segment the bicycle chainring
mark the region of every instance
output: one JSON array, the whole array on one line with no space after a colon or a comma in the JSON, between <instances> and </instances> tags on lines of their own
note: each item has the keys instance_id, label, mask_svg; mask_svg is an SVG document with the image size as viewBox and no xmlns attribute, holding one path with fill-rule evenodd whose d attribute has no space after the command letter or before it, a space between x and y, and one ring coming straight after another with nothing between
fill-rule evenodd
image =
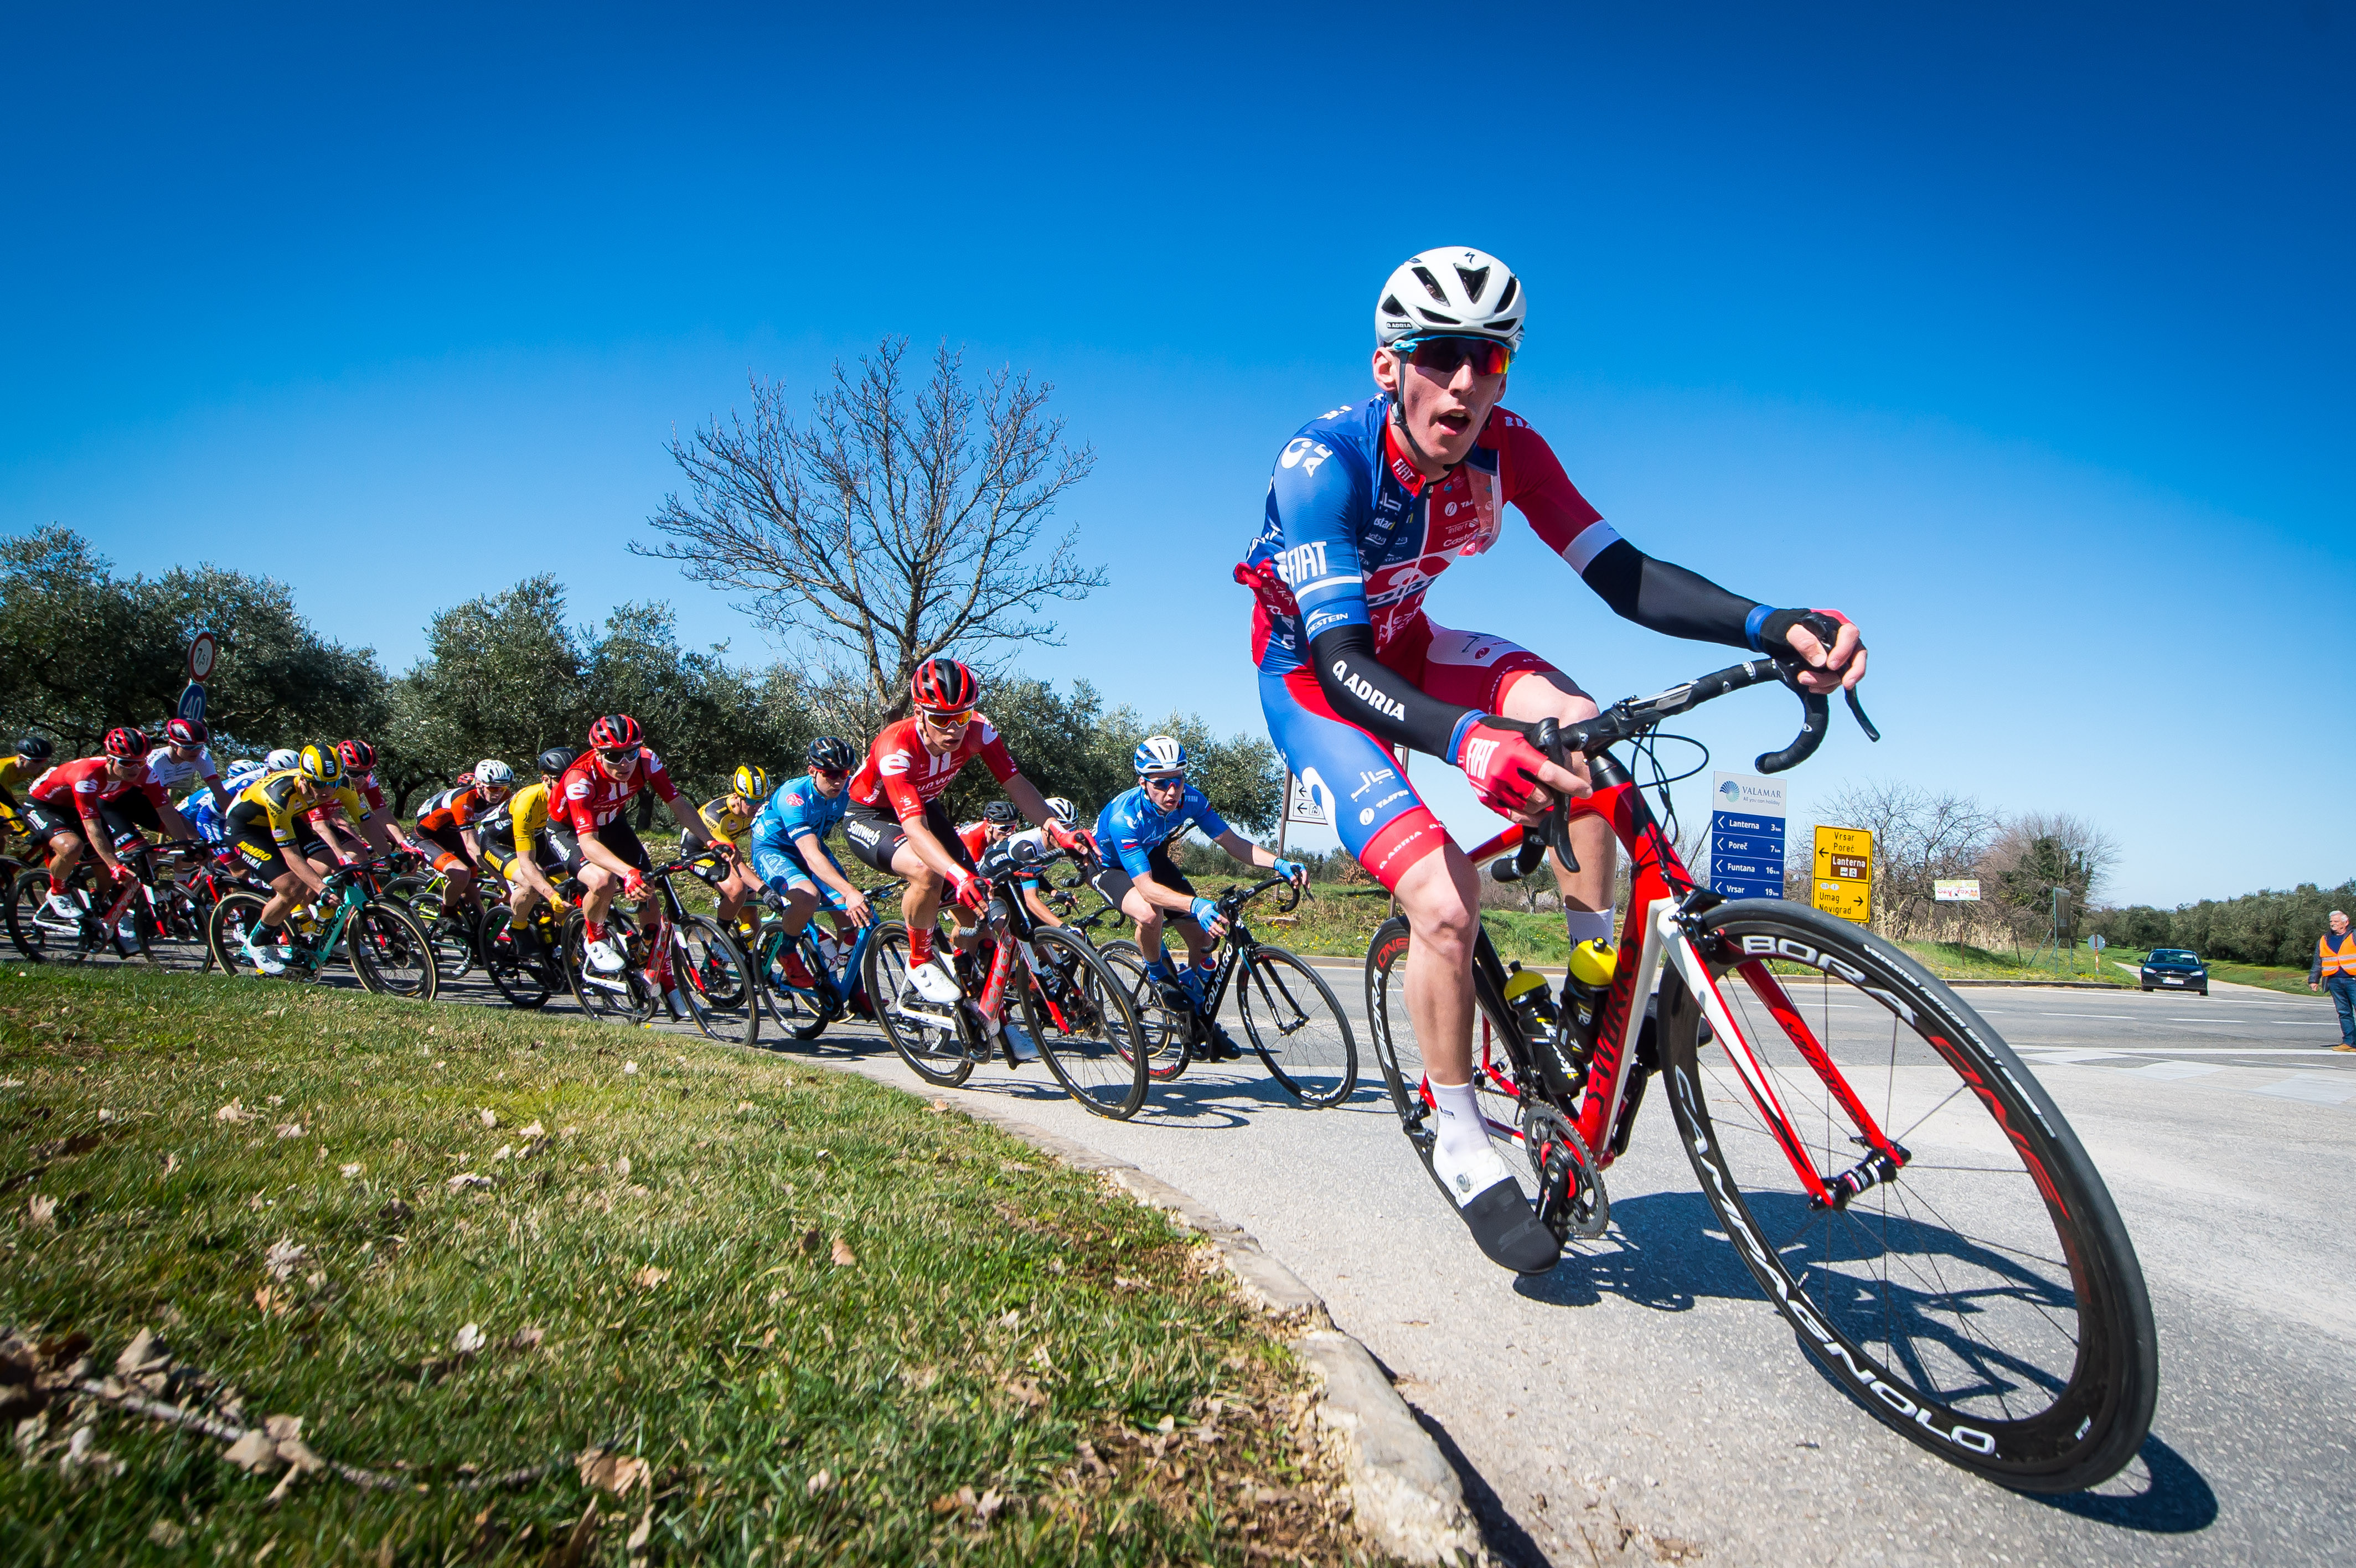
<instances>
[{"instance_id":1,"label":"bicycle chainring","mask_svg":"<svg viewBox=\"0 0 2356 1568\"><path fill-rule=\"evenodd\" d=\"M1540 1190L1538 1218L1559 1241L1590 1240L1601 1236L1608 1223L1610 1202L1603 1180L1586 1145L1571 1124L1553 1106L1535 1100L1526 1104L1521 1119L1525 1147Z\"/></svg>"}]
</instances>

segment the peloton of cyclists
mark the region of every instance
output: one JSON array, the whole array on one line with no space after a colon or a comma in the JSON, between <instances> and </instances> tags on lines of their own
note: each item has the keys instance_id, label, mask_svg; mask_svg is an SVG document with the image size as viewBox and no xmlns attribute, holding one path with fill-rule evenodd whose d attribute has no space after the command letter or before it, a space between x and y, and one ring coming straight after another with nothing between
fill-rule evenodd
<instances>
[{"instance_id":1,"label":"peloton of cyclists","mask_svg":"<svg viewBox=\"0 0 2356 1568\"><path fill-rule=\"evenodd\" d=\"M329 857L341 858L321 833L318 819L330 807L337 808L379 856L391 852L383 822L372 813L354 787L335 748L305 746L289 770L267 772L238 795L225 817L230 845L250 870L271 887L272 894L242 944L243 956L264 975L284 974L288 955L282 924L294 903L311 901L324 893Z\"/></svg>"},{"instance_id":2,"label":"peloton of cyclists","mask_svg":"<svg viewBox=\"0 0 2356 1568\"><path fill-rule=\"evenodd\" d=\"M1397 268L1377 293L1372 367L1377 395L1311 420L1284 445L1274 464L1261 526L1236 575L1255 592L1251 643L1269 733L1290 768L1327 807L1345 847L1398 900L1412 932L1405 977L1408 1007L1438 1110L1433 1169L1486 1256L1518 1272L1551 1269L1559 1253L1490 1143L1472 1084L1472 947L1478 925L1475 871L1399 769L1387 744L1413 748L1459 767L1488 807L1527 825L1558 795L1589 793L1583 763L1558 767L1531 743L1537 720L1578 721L1598 710L1576 683L1540 656L1498 636L1439 627L1422 609L1429 582L1460 558L1483 553L1500 537L1507 503L1618 615L1660 633L1795 658L1810 691L1856 685L1867 664L1857 629L1836 613L1774 608L1739 596L1622 539L1573 486L1546 441L1500 403L1527 314L1523 284L1501 261L1474 249L1426 251ZM1571 941L1610 939L1616 841L1609 822L1584 816L1570 825L1578 873L1552 861ZM1813 616L1832 634L1829 646L1802 623Z\"/></svg>"},{"instance_id":3,"label":"peloton of cyclists","mask_svg":"<svg viewBox=\"0 0 2356 1568\"><path fill-rule=\"evenodd\" d=\"M1132 758L1138 784L1108 803L1097 819L1094 838L1099 866L1090 883L1104 899L1135 922L1137 941L1147 960L1146 973L1158 986L1182 993L1198 1011L1204 1007L1213 966L1213 943L1226 928L1213 901L1197 895L1194 886L1170 858L1169 846L1197 828L1232 857L1248 866L1272 869L1299 886L1306 884L1305 866L1281 858L1237 835L1186 778L1189 757L1177 739L1157 734L1140 744ZM1174 924L1191 960L1182 974L1173 974L1163 943L1164 923ZM1241 1051L1214 1019L1206 1019L1214 1044L1208 1058L1235 1058Z\"/></svg>"},{"instance_id":4,"label":"peloton of cyclists","mask_svg":"<svg viewBox=\"0 0 2356 1568\"><path fill-rule=\"evenodd\" d=\"M822 903L829 911L840 940L849 941L851 927L864 926L874 919L869 901L852 883L824 843L825 836L844 819L850 805L849 784L858 756L848 741L834 736L820 736L807 747L808 774L781 783L755 814L749 829L752 872L765 889L788 938L798 935ZM778 969L788 984L808 988L814 981L790 940L780 953Z\"/></svg>"},{"instance_id":5,"label":"peloton of cyclists","mask_svg":"<svg viewBox=\"0 0 2356 1568\"><path fill-rule=\"evenodd\" d=\"M21 819L35 842L47 847L51 888L43 912L52 920L78 923L80 912L64 893L86 846L112 882L128 874L114 852L115 841L136 837L141 828L185 840L196 837L159 785L149 780L146 758L151 748L144 731L119 727L105 733L101 754L61 763L40 776L31 788Z\"/></svg>"},{"instance_id":6,"label":"peloton of cyclists","mask_svg":"<svg viewBox=\"0 0 2356 1568\"><path fill-rule=\"evenodd\" d=\"M476 869L485 859L478 825L498 812L513 794L514 773L509 764L499 759L486 759L477 763L466 782L433 795L420 807L415 825L422 849L434 869L446 879L448 892L444 907L454 905L479 913L475 890Z\"/></svg>"}]
</instances>

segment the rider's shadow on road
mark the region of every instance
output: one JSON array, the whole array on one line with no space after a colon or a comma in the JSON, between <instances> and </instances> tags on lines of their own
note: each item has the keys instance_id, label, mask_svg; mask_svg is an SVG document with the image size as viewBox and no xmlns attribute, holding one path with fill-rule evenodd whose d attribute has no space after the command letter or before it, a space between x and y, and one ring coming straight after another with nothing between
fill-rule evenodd
<instances>
[{"instance_id":1,"label":"rider's shadow on road","mask_svg":"<svg viewBox=\"0 0 2356 1568\"><path fill-rule=\"evenodd\" d=\"M1706 1200L1699 1193L1676 1191L1642 1195L1612 1203L1607 1236L1591 1243L1575 1243L1550 1274L1517 1280L1515 1292L1533 1300L1561 1307L1592 1307L1607 1293L1660 1311L1686 1311L1700 1297L1765 1299L1754 1279L1728 1242Z\"/></svg>"}]
</instances>

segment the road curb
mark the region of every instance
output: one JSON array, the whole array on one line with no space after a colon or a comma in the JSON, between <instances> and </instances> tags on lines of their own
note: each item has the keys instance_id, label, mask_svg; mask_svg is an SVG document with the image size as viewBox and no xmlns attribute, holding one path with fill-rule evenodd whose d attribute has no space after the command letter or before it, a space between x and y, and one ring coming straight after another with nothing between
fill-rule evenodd
<instances>
[{"instance_id":1,"label":"road curb","mask_svg":"<svg viewBox=\"0 0 2356 1568\"><path fill-rule=\"evenodd\" d=\"M985 1100L968 1099L953 1106L974 1120L984 1121L1076 1169L1100 1172L1140 1202L1162 1211L1214 1245L1244 1297L1298 1334L1289 1342L1320 1385L1314 1413L1320 1433L1344 1467L1351 1489L1354 1525L1376 1548L1402 1561L1419 1564L1486 1564L1492 1561L1465 1499L1461 1478L1363 1343L1333 1327L1323 1299L1250 1234L1168 1183L1133 1165L1023 1120Z\"/></svg>"}]
</instances>

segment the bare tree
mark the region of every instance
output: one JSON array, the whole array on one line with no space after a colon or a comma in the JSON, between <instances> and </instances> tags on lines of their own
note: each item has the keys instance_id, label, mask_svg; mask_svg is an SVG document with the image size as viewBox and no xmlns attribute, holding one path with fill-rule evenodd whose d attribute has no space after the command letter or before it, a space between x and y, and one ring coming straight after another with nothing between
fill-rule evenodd
<instances>
[{"instance_id":1,"label":"bare tree","mask_svg":"<svg viewBox=\"0 0 2356 1568\"><path fill-rule=\"evenodd\" d=\"M1936 793L1901 781L1878 781L1846 787L1827 803L1821 815L1827 824L1869 830L1873 835L1873 891L1875 925L1890 934L1903 936L1926 928L1936 937L1944 912L1934 899L1936 880L1966 876L1976 869L2001 825L1999 816L1973 798L1952 792Z\"/></svg>"},{"instance_id":2,"label":"bare tree","mask_svg":"<svg viewBox=\"0 0 2356 1568\"><path fill-rule=\"evenodd\" d=\"M906 339L887 337L852 371L838 362L806 425L796 423L782 383L750 382L751 414L714 420L669 449L690 485L648 521L666 539L631 546L637 554L676 561L689 579L747 596L735 606L786 640L797 641L846 707L904 715L909 677L921 661L945 652L987 667L1008 644L1057 642L1054 622L1032 619L1041 600L1076 600L1108 581L1102 569L1078 561L1074 531L1044 545L1042 535L1060 496L1093 469L1093 449L1065 444L1063 421L1044 415L1051 387L1000 368L975 388L965 379L962 352L939 346L926 386L913 389L902 376Z\"/></svg>"}]
</instances>

